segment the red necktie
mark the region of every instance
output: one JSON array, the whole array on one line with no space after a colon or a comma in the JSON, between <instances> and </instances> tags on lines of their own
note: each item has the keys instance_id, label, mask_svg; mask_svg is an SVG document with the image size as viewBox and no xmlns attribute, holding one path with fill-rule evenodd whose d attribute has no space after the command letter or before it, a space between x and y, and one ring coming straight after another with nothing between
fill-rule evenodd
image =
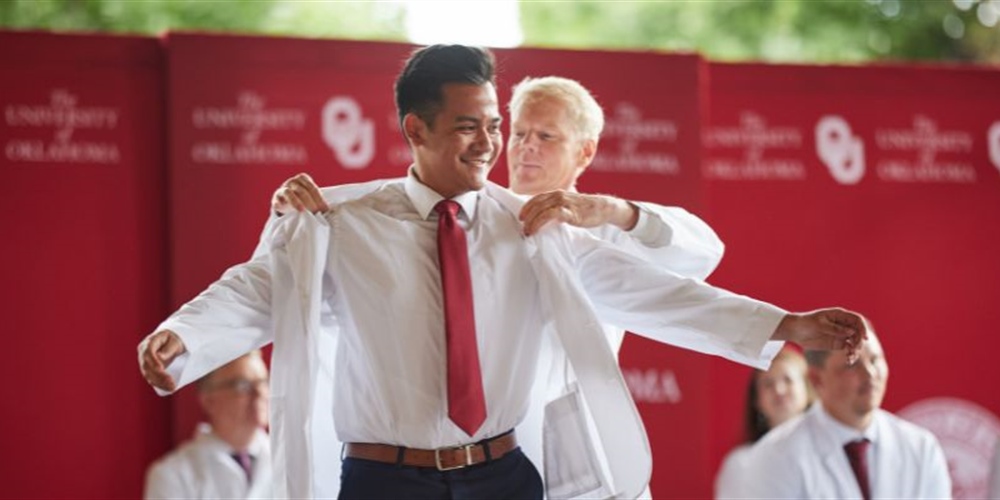
<instances>
[{"instance_id":1,"label":"red necktie","mask_svg":"<svg viewBox=\"0 0 1000 500\"><path fill-rule=\"evenodd\" d=\"M476 336L472 290L465 233L458 223L457 216L460 206L456 201L443 200L434 207L439 214L438 237L438 248L445 317L445 325L447 349L448 409L450 419L469 436L474 435L486 418L486 407L482 384Z\"/></svg>"},{"instance_id":2,"label":"red necktie","mask_svg":"<svg viewBox=\"0 0 1000 500\"><path fill-rule=\"evenodd\" d=\"M868 473L867 454L866 453L870 443L867 439L860 439L843 445L846 452L852 469L858 482L862 495L865 500L870 500L871 497Z\"/></svg>"}]
</instances>

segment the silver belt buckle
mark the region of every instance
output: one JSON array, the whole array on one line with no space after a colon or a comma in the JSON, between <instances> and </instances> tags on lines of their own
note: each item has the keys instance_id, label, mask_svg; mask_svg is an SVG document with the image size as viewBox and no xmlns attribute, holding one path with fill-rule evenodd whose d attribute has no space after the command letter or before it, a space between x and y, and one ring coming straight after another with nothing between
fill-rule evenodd
<instances>
[{"instance_id":1,"label":"silver belt buckle","mask_svg":"<svg viewBox=\"0 0 1000 500\"><path fill-rule=\"evenodd\" d=\"M451 448L443 448L435 449L435 458L436 466L439 471L446 471L460 469L468 466L473 465L471 450L476 444L473 443L465 445ZM460 463L457 465L450 467L443 467L441 460L441 451L463 450L464 448L466 460L464 464Z\"/></svg>"}]
</instances>

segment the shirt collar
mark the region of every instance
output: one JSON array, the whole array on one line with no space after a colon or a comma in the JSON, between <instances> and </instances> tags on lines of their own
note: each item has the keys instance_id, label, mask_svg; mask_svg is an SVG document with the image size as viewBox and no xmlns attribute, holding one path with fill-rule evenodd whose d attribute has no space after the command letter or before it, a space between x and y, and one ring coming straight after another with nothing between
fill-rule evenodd
<instances>
[{"instance_id":1,"label":"shirt collar","mask_svg":"<svg viewBox=\"0 0 1000 500\"><path fill-rule=\"evenodd\" d=\"M428 220L438 202L444 200L442 196L424 184L417 178L413 167L411 165L404 185L405 191L422 219ZM470 224L475 218L478 195L478 191L470 191L451 199L460 205Z\"/></svg>"},{"instance_id":2,"label":"shirt collar","mask_svg":"<svg viewBox=\"0 0 1000 500\"><path fill-rule=\"evenodd\" d=\"M818 400L815 404L817 408L818 417L825 426L833 432L838 442L844 444L861 439L866 439L872 443L876 442L877 436L877 425L875 425L875 414L871 423L863 432L857 429L844 424L837 420L828 413Z\"/></svg>"}]
</instances>

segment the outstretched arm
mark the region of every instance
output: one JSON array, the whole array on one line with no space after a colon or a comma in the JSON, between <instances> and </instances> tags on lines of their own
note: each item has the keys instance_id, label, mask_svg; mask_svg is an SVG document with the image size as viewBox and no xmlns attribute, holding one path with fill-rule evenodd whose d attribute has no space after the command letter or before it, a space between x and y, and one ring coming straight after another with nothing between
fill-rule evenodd
<instances>
[{"instance_id":1,"label":"outstretched arm","mask_svg":"<svg viewBox=\"0 0 1000 500\"><path fill-rule=\"evenodd\" d=\"M145 338L138 346L140 371L145 379L162 393L169 393L196 380L213 369L244 353L267 344L273 337L271 329L271 273L268 254L262 254L250 261L230 268L222 277L160 324L153 333Z\"/></svg>"},{"instance_id":2,"label":"outstretched arm","mask_svg":"<svg viewBox=\"0 0 1000 500\"><path fill-rule=\"evenodd\" d=\"M769 350L764 347L771 341L791 341L808 348L829 349L848 348L853 353L860 347L866 335L863 320L855 313L835 308L803 313L790 313L770 304L709 285L699 280L686 278L621 250L582 232L565 228L564 250L572 254L581 284L596 306L601 320L660 341L686 348L717 355L755 366L766 366L770 359Z\"/></svg>"}]
</instances>

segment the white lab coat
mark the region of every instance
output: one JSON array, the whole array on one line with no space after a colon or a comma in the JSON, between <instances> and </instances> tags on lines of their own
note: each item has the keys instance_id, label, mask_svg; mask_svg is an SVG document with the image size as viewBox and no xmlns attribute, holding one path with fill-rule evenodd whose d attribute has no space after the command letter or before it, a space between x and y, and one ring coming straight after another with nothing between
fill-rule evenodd
<instances>
[{"instance_id":1,"label":"white lab coat","mask_svg":"<svg viewBox=\"0 0 1000 500\"><path fill-rule=\"evenodd\" d=\"M600 308L601 318L594 311L573 266L574 255L611 246L575 228L556 226L524 240L536 274L546 316L552 319L539 365L545 369L555 366L553 360L565 356L573 373L554 374L539 370L534 395L550 403L532 405L530 412L544 412L541 418L528 417L518 429L519 437L531 459L542 466L550 498L577 496L634 498L646 490L651 470L651 455L644 428L619 371L615 351L601 327L602 318L681 347L722 356L757 367L766 367L782 343L766 341L786 312L775 307L742 296L689 304L676 296L677 306L656 317L638 317L614 308ZM325 217L302 213L277 220L268 252L259 252L249 263L229 269L222 279L160 326L179 333L189 352L169 367L182 387L225 361L273 339L271 418L275 465L276 491L280 497L335 496L340 461L329 408L335 370L330 359L336 348L336 332L320 300L321 279L328 252L329 227ZM666 272L619 251L612 251L608 265L647 266L635 279L637 288L654 287ZM515 218L524 199L490 183L484 192L501 202ZM629 300L643 300L644 294L633 294Z\"/></svg>"},{"instance_id":2,"label":"white lab coat","mask_svg":"<svg viewBox=\"0 0 1000 500\"><path fill-rule=\"evenodd\" d=\"M746 473L749 466L749 458L752 444L744 443L731 450L725 457L720 468L715 480L714 489L714 498L719 499L740 498L743 496L742 485L746 480Z\"/></svg>"},{"instance_id":3,"label":"white lab coat","mask_svg":"<svg viewBox=\"0 0 1000 500\"><path fill-rule=\"evenodd\" d=\"M147 474L144 492L144 499L260 499L273 498L271 458L268 436L262 431L257 434L249 447L250 453L254 456L252 480L248 485L243 469L232 457L233 450L223 441L212 433L210 425L202 424L198 428L193 439L182 444L176 449L150 465Z\"/></svg>"},{"instance_id":4,"label":"white lab coat","mask_svg":"<svg viewBox=\"0 0 1000 500\"><path fill-rule=\"evenodd\" d=\"M822 405L817 402L803 415L773 429L752 448L743 498L785 498L806 499L829 498L861 498L861 491L840 440L837 435L821 417ZM873 498L913 499L930 498L951 498L951 482L943 451L933 433L878 408L873 419L874 455L870 487Z\"/></svg>"}]
</instances>

